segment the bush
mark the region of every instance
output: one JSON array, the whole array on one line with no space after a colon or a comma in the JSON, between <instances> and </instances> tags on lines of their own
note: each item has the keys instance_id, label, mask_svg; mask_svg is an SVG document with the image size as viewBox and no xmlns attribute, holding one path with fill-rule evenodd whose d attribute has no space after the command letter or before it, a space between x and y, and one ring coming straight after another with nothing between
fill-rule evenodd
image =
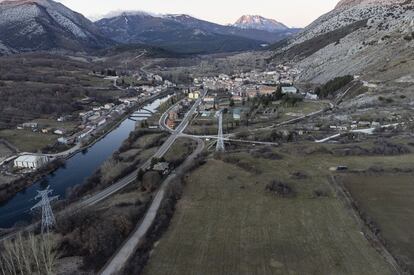
<instances>
[{"instance_id":1,"label":"bush","mask_svg":"<svg viewBox=\"0 0 414 275\"><path fill-rule=\"evenodd\" d=\"M157 190L161 183L162 178L161 177L159 173L155 171L149 171L145 173L142 178L142 187L143 191L144 191L153 192L151 191Z\"/></svg>"},{"instance_id":2,"label":"bush","mask_svg":"<svg viewBox=\"0 0 414 275\"><path fill-rule=\"evenodd\" d=\"M129 235L134 228L137 221L144 213L146 205L136 205L131 211L114 212L109 214L103 212L88 210L77 213L58 220L57 230L64 236L59 249L64 257L71 256L83 256L83 268L97 270L102 267Z\"/></svg>"},{"instance_id":3,"label":"bush","mask_svg":"<svg viewBox=\"0 0 414 275\"><path fill-rule=\"evenodd\" d=\"M405 37L404 35L404 40L409 41L413 40L413 36L411 35L406 35Z\"/></svg>"},{"instance_id":4,"label":"bush","mask_svg":"<svg viewBox=\"0 0 414 275\"><path fill-rule=\"evenodd\" d=\"M280 182L275 180L268 184L267 184L265 189L270 192L280 197L291 197L295 196L295 193L292 187L291 188L288 184Z\"/></svg>"}]
</instances>

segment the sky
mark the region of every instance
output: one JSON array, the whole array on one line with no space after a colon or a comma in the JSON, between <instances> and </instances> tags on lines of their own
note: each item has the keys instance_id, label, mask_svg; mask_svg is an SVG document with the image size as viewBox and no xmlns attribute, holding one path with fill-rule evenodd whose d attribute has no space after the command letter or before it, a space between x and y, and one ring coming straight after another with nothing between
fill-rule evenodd
<instances>
[{"instance_id":1,"label":"sky","mask_svg":"<svg viewBox=\"0 0 414 275\"><path fill-rule=\"evenodd\" d=\"M304 27L323 14L333 9L339 0L58 0L62 3L72 9L92 19L94 19L114 11L136 10L159 14L171 13L176 14L187 14L197 18L221 24L225 24L234 23L241 16L246 14L255 15L260 15L269 18L275 19L291 27Z\"/></svg>"}]
</instances>

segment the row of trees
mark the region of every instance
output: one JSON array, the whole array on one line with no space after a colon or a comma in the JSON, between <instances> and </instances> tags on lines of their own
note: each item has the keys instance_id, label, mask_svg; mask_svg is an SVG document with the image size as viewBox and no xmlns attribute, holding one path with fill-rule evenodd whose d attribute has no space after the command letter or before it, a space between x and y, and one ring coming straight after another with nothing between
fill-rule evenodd
<instances>
[{"instance_id":1,"label":"row of trees","mask_svg":"<svg viewBox=\"0 0 414 275\"><path fill-rule=\"evenodd\" d=\"M55 241L51 235L35 236L32 234L23 237L20 233L14 240L8 240L3 243L0 255L0 275L26 275L39 274L50 275L55 274L54 268L57 258L57 250Z\"/></svg>"},{"instance_id":2,"label":"row of trees","mask_svg":"<svg viewBox=\"0 0 414 275\"><path fill-rule=\"evenodd\" d=\"M315 89L315 93L321 98L325 98L331 95L348 84L355 79L354 78L354 77L350 75L345 75L347 76L337 77L329 81L325 84Z\"/></svg>"}]
</instances>

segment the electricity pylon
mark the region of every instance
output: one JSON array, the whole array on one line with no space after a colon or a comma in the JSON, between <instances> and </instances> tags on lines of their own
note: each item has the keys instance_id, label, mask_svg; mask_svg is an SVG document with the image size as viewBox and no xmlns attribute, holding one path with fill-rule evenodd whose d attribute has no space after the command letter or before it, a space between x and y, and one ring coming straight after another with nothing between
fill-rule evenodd
<instances>
[{"instance_id":1,"label":"electricity pylon","mask_svg":"<svg viewBox=\"0 0 414 275\"><path fill-rule=\"evenodd\" d=\"M50 203L53 201L57 200L59 196L49 197L49 195L54 191L50 189L49 190L49 185L45 190L41 191L37 191L38 195L34 198L37 199L41 199L36 205L31 208L32 212L35 208L36 209L41 207L42 214L41 231L42 234L47 233L49 233L50 229L54 226L56 222Z\"/></svg>"},{"instance_id":2,"label":"electricity pylon","mask_svg":"<svg viewBox=\"0 0 414 275\"><path fill-rule=\"evenodd\" d=\"M218 137L216 147L216 152L224 152L225 150L224 140L223 133L223 129L222 125L223 119L223 114L221 110L219 113L218 121L219 125L218 130Z\"/></svg>"}]
</instances>

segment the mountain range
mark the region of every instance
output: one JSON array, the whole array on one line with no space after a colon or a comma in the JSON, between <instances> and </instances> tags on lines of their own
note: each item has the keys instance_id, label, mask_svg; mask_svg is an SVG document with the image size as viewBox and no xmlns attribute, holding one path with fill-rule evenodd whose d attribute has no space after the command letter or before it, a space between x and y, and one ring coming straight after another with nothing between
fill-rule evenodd
<instances>
[{"instance_id":1,"label":"mountain range","mask_svg":"<svg viewBox=\"0 0 414 275\"><path fill-rule=\"evenodd\" d=\"M116 41L122 43L145 43L151 45L157 45L167 49L183 53L205 53L248 50L262 48L262 44L273 43L297 32L299 29L294 29L284 28L277 31L270 31L259 29L250 29L233 26L225 26L198 19L184 14L169 14L160 16L156 16L140 12L124 12L120 14L112 17L99 20L95 23L99 28L107 37L111 37Z\"/></svg>"},{"instance_id":2,"label":"mountain range","mask_svg":"<svg viewBox=\"0 0 414 275\"><path fill-rule=\"evenodd\" d=\"M150 46L155 46L180 53L190 54L241 51L262 49L264 44L273 43L297 32L298 29L281 28L277 30L270 31L258 28L242 28L234 26L225 26L205 21L186 15L168 15L156 16L140 12L124 12L118 15L102 19L93 23L82 15L71 10L60 3L50 0L2 0L0 4L0 54L15 53L33 51L87 51L102 49L121 44L146 44Z\"/></svg>"}]
</instances>

